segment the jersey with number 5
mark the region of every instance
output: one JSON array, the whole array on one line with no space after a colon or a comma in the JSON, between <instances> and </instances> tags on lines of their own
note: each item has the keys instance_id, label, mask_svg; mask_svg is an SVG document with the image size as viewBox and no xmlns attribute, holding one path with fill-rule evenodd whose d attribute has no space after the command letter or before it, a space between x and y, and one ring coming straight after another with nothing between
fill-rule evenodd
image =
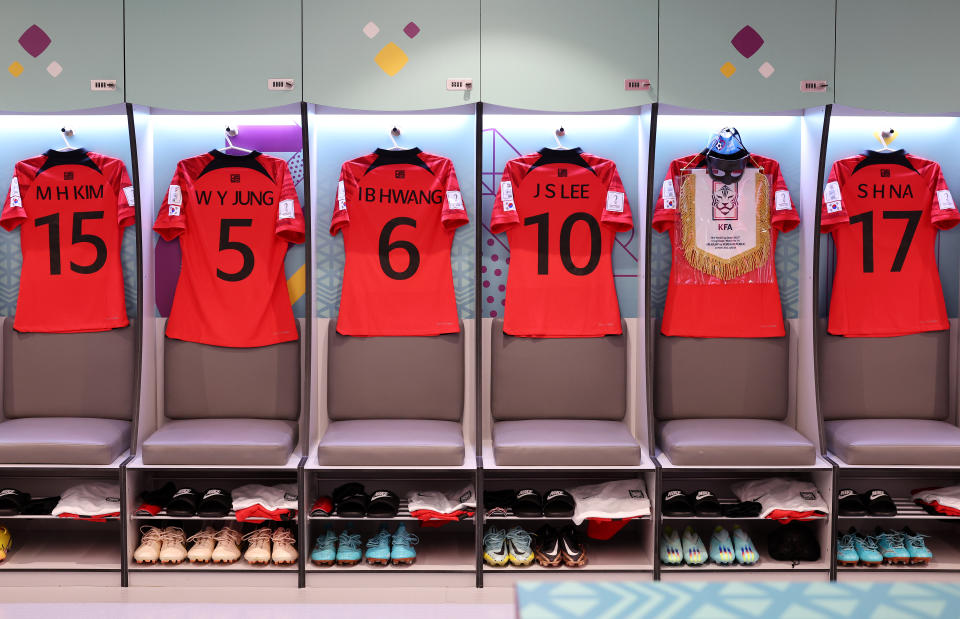
<instances>
[{"instance_id":1,"label":"jersey with number 5","mask_svg":"<svg viewBox=\"0 0 960 619\"><path fill-rule=\"evenodd\" d=\"M616 233L632 230L632 214L614 161L583 153L580 148L565 150L544 148L538 152L508 161L505 166L491 216L492 233L507 232L510 254L504 313L504 332L512 335L534 337L595 337L623 332L614 280L611 255Z\"/></svg>"},{"instance_id":2,"label":"jersey with number 5","mask_svg":"<svg viewBox=\"0 0 960 619\"><path fill-rule=\"evenodd\" d=\"M451 251L455 230L469 221L452 162L448 159L413 149L403 150L378 149L373 153L345 162L342 166L329 233L343 235L345 263L337 330L341 334L359 336L423 336L459 332L459 324L451 264Z\"/></svg>"},{"instance_id":3,"label":"jersey with number 5","mask_svg":"<svg viewBox=\"0 0 960 619\"><path fill-rule=\"evenodd\" d=\"M180 161L157 216L153 229L168 241L179 238L182 257L182 265L165 334L172 338L226 347L256 347L296 340L298 336L284 273L284 260L290 243L304 242L304 219L288 167L283 160L254 151L244 155L230 155L215 150Z\"/></svg>"},{"instance_id":4,"label":"jersey with number 5","mask_svg":"<svg viewBox=\"0 0 960 619\"><path fill-rule=\"evenodd\" d=\"M868 151L864 154L839 160L834 163L824 192L821 216L821 231L832 233L837 255L830 305L828 331L835 335L876 337L901 335L949 328L936 257L936 232L956 226L960 217L937 163L899 151L889 152Z\"/></svg>"},{"instance_id":5,"label":"jersey with number 5","mask_svg":"<svg viewBox=\"0 0 960 619\"><path fill-rule=\"evenodd\" d=\"M22 265L14 326L15 330L30 332L69 332L102 331L125 326L128 322L125 306L121 251L123 229L136 221L133 189L122 161L82 149L63 152L49 150L45 154L18 162L0 217L0 225L9 232L20 225Z\"/></svg>"}]
</instances>

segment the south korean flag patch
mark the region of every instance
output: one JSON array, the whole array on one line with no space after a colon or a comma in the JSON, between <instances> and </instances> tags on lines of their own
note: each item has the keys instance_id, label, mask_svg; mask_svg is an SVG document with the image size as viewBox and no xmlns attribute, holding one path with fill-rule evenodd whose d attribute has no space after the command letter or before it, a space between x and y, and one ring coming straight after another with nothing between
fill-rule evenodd
<instances>
[{"instance_id":1,"label":"south korean flag patch","mask_svg":"<svg viewBox=\"0 0 960 619\"><path fill-rule=\"evenodd\" d=\"M347 209L346 203L345 188L344 181L338 181L337 200L337 207L338 211L343 211Z\"/></svg>"},{"instance_id":2,"label":"south korean flag patch","mask_svg":"<svg viewBox=\"0 0 960 619\"><path fill-rule=\"evenodd\" d=\"M512 188L512 184L511 181L502 181L500 184L500 194L503 211L514 211L516 210Z\"/></svg>"},{"instance_id":3,"label":"south korean flag patch","mask_svg":"<svg viewBox=\"0 0 960 619\"><path fill-rule=\"evenodd\" d=\"M9 193L9 202L10 208L22 208L22 201L17 177L13 177L11 181Z\"/></svg>"},{"instance_id":4,"label":"south korean flag patch","mask_svg":"<svg viewBox=\"0 0 960 619\"><path fill-rule=\"evenodd\" d=\"M182 192L180 186L175 184L169 186L167 198L168 208L168 216L178 216L181 214L182 198Z\"/></svg>"},{"instance_id":5,"label":"south korean flag patch","mask_svg":"<svg viewBox=\"0 0 960 619\"><path fill-rule=\"evenodd\" d=\"M663 180L661 195L663 202L663 209L676 210L676 195L674 185L671 179Z\"/></svg>"}]
</instances>

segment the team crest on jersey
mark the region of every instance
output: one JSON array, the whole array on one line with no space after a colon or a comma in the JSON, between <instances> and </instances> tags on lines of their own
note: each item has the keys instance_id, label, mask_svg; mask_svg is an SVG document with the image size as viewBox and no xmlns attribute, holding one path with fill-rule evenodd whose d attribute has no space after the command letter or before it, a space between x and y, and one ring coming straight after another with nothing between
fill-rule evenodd
<instances>
[{"instance_id":1,"label":"team crest on jersey","mask_svg":"<svg viewBox=\"0 0 960 619\"><path fill-rule=\"evenodd\" d=\"M230 177L230 182L233 183L240 183L241 179L239 174L231 174Z\"/></svg>"},{"instance_id":2,"label":"team crest on jersey","mask_svg":"<svg viewBox=\"0 0 960 619\"><path fill-rule=\"evenodd\" d=\"M737 185L729 185L717 181L713 181L712 201L713 211L713 218L715 221L722 220L737 220L739 203Z\"/></svg>"},{"instance_id":3,"label":"team crest on jersey","mask_svg":"<svg viewBox=\"0 0 960 619\"><path fill-rule=\"evenodd\" d=\"M63 176L64 180L74 180L74 174L71 170L66 172L65 171Z\"/></svg>"}]
</instances>

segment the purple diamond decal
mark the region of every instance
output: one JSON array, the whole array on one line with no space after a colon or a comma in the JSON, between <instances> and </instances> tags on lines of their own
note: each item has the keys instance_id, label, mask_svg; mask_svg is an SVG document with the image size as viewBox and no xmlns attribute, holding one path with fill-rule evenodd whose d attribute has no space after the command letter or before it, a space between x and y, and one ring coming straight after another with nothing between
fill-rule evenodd
<instances>
[{"instance_id":1,"label":"purple diamond decal","mask_svg":"<svg viewBox=\"0 0 960 619\"><path fill-rule=\"evenodd\" d=\"M31 25L20 37L18 41L25 51L33 57L37 57L48 47L51 42L50 38L38 25Z\"/></svg>"},{"instance_id":2,"label":"purple diamond decal","mask_svg":"<svg viewBox=\"0 0 960 619\"><path fill-rule=\"evenodd\" d=\"M418 25L411 21L403 28L403 32L410 38L414 38L421 30Z\"/></svg>"},{"instance_id":3,"label":"purple diamond decal","mask_svg":"<svg viewBox=\"0 0 960 619\"><path fill-rule=\"evenodd\" d=\"M731 39L731 43L738 52L742 54L745 58L749 58L754 54L762 47L764 40L751 26L746 25Z\"/></svg>"}]
</instances>

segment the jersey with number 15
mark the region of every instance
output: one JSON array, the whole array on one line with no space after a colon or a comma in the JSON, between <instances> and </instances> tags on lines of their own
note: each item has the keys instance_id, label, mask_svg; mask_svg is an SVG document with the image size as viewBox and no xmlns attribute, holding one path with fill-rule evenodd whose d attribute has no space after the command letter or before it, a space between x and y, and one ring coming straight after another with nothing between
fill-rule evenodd
<instances>
[{"instance_id":1,"label":"jersey with number 15","mask_svg":"<svg viewBox=\"0 0 960 619\"><path fill-rule=\"evenodd\" d=\"M167 241L179 238L182 255L182 266L165 334L171 338L227 347L256 347L297 340L298 336L284 273L284 260L290 243L304 242L304 219L286 161L256 151L243 155L230 155L214 150L179 162L153 228Z\"/></svg>"},{"instance_id":2,"label":"jersey with number 15","mask_svg":"<svg viewBox=\"0 0 960 619\"><path fill-rule=\"evenodd\" d=\"M459 332L459 324L450 257L455 230L469 221L452 163L449 159L414 149L402 150L377 149L374 153L345 162L342 166L330 228L331 235L342 233L345 251L345 265L337 331L343 335L366 336L423 336Z\"/></svg>"}]
</instances>

